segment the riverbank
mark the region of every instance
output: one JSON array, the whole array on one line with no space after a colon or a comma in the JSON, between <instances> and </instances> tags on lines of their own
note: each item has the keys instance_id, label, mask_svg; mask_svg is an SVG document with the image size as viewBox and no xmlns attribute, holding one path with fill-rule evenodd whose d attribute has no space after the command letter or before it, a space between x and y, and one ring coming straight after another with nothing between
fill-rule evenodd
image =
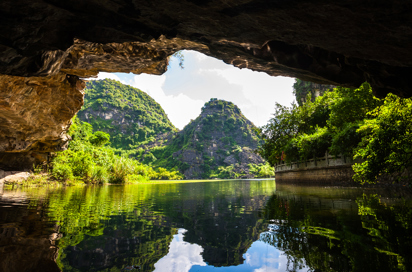
<instances>
[{"instance_id":1,"label":"riverbank","mask_svg":"<svg viewBox=\"0 0 412 272\"><path fill-rule=\"evenodd\" d=\"M53 186L63 186L86 185L120 185L116 183L107 183L103 184L87 183L79 180L77 181L75 180L63 182L55 179L48 173L39 173L37 174L29 172L19 171L6 171L0 170L0 186L4 185L11 187L30 187ZM121 184L163 184L186 183L198 183L203 182L230 181L234 179L209 179L207 180L201 179L197 180L143 180L126 182ZM273 178L268 178L268 180L273 180ZM255 179L258 180L265 180L263 179Z\"/></svg>"}]
</instances>

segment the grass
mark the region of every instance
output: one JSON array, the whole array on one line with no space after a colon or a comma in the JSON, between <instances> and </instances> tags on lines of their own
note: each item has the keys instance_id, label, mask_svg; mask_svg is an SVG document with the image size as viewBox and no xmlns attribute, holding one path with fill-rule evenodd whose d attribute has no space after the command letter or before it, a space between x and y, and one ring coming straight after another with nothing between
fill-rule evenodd
<instances>
[{"instance_id":1,"label":"grass","mask_svg":"<svg viewBox=\"0 0 412 272\"><path fill-rule=\"evenodd\" d=\"M49 186L56 187L63 186L88 185L81 180L74 179L68 180L64 182L57 180L49 173L44 172L42 173L32 173L26 180L13 182L8 182L4 184L5 188L9 189L13 189L19 187L40 187ZM110 182L106 183L100 183L100 185L105 184L109 185L128 184L166 184L189 183L212 182L227 181L235 179L210 179L188 180L148 180L144 177L139 175L131 175L127 182L123 183ZM95 184L93 183L87 183L90 184Z\"/></svg>"}]
</instances>

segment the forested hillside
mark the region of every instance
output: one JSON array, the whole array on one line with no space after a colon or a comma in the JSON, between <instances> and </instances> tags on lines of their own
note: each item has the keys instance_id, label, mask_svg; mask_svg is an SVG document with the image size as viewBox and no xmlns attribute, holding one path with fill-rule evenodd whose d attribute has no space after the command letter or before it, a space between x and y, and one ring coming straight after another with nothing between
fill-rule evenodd
<instances>
[{"instance_id":1,"label":"forested hillside","mask_svg":"<svg viewBox=\"0 0 412 272\"><path fill-rule=\"evenodd\" d=\"M159 134L176 130L159 104L147 94L140 90L110 79L87 81L85 92L85 102L83 107L78 114L79 119L92 125L94 130L107 132L110 136L113 147L125 149L130 149L135 145L154 140L154 137Z\"/></svg>"},{"instance_id":2,"label":"forested hillside","mask_svg":"<svg viewBox=\"0 0 412 272\"><path fill-rule=\"evenodd\" d=\"M363 161L353 165L354 175L355 180L362 183L367 182L374 183L378 181L381 176L390 175L391 179L408 181L407 174L411 173L412 161L412 140L410 136L412 129L412 100L398 97L390 94L384 99L379 99L373 96L371 87L368 83L364 83L357 89L338 87L318 97L313 101L306 101L300 106L294 105L287 107L277 104L275 110L274 116L262 130L262 135L265 141L259 153L273 165L283 160L290 161L295 161L324 156L326 151L334 155L343 154Z\"/></svg>"},{"instance_id":3,"label":"forested hillside","mask_svg":"<svg viewBox=\"0 0 412 272\"><path fill-rule=\"evenodd\" d=\"M184 174L186 179L213 178L246 178L274 176L273 169L254 151L261 145L261 140L255 131L256 127L244 117L237 106L230 102L214 99L205 104L199 117L191 122L180 132L172 125L160 105L144 92L111 79L89 81L85 90L85 104L78 115L79 119L92 125L93 130L109 133L111 145L122 153L126 153L147 165L151 165L156 168L161 167L172 171L177 170Z\"/></svg>"},{"instance_id":4,"label":"forested hillside","mask_svg":"<svg viewBox=\"0 0 412 272\"><path fill-rule=\"evenodd\" d=\"M138 150L137 156L142 162L170 169L174 167L181 171L187 179L200 178L248 178L268 176L274 176L273 169L266 164L262 157L254 152L261 144L261 140L255 132L256 127L243 115L237 106L230 102L215 99L211 99L202 109L201 115L188 124L181 132L165 134L158 138L156 142L148 145L142 145Z\"/></svg>"}]
</instances>

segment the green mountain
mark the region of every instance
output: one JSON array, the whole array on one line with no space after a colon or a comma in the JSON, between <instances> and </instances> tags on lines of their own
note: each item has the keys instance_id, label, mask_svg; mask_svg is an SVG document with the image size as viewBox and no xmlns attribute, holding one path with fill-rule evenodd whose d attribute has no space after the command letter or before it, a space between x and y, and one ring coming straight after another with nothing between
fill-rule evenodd
<instances>
[{"instance_id":1,"label":"green mountain","mask_svg":"<svg viewBox=\"0 0 412 272\"><path fill-rule=\"evenodd\" d=\"M110 79L106 79L87 82L85 90L85 102L83 107L78 114L80 120L90 123L95 131L103 131L109 133L113 148L131 149L135 145L154 140L156 135L177 130L169 120L164 111L158 103L143 91Z\"/></svg>"},{"instance_id":2,"label":"green mountain","mask_svg":"<svg viewBox=\"0 0 412 272\"><path fill-rule=\"evenodd\" d=\"M238 107L230 102L212 99L205 104L199 117L189 123L182 131L175 133L166 133L158 137L156 141L149 144L140 146L136 157L145 163L151 163L155 166L164 167L169 169L176 168L185 175L186 179L213 178L249 178L274 175L273 170L266 164L262 157L254 152L261 143L261 139L257 136L254 125L243 115Z\"/></svg>"},{"instance_id":3,"label":"green mountain","mask_svg":"<svg viewBox=\"0 0 412 272\"><path fill-rule=\"evenodd\" d=\"M317 96L322 96L325 92L333 90L336 86L332 85L328 85L320 84L315 83L301 80L297 78L293 86L295 97L297 102L301 107L306 101L308 93L309 95L310 93L311 101L314 102Z\"/></svg>"}]
</instances>

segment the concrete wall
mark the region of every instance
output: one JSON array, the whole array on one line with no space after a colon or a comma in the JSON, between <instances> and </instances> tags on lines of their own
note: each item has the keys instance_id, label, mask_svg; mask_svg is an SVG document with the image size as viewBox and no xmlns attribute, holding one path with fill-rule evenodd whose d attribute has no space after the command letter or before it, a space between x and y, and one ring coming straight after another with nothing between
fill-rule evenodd
<instances>
[{"instance_id":1,"label":"concrete wall","mask_svg":"<svg viewBox=\"0 0 412 272\"><path fill-rule=\"evenodd\" d=\"M275 166L275 175L276 181L283 182L312 182L343 183L349 183L353 182L352 177L354 173L351 167L355 162L350 158L342 156L336 157L326 154L325 157L312 159L307 161L295 162L287 164L282 163Z\"/></svg>"},{"instance_id":2,"label":"concrete wall","mask_svg":"<svg viewBox=\"0 0 412 272\"><path fill-rule=\"evenodd\" d=\"M291 170L287 171L277 172L275 174L276 181L283 182L314 182L337 183L353 183L352 177L354 173L350 165L349 166L333 167L334 166L329 167L315 168L304 170Z\"/></svg>"}]
</instances>

